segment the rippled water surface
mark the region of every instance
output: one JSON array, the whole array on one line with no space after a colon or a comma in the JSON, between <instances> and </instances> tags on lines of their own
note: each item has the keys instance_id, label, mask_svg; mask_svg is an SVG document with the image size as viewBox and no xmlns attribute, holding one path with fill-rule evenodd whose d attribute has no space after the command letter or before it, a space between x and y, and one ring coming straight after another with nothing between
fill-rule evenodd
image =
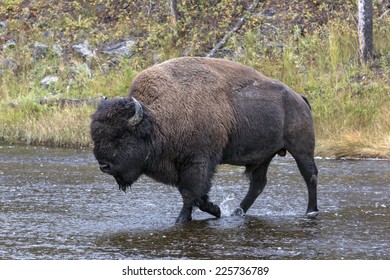
<instances>
[{"instance_id":1,"label":"rippled water surface","mask_svg":"<svg viewBox=\"0 0 390 280\"><path fill-rule=\"evenodd\" d=\"M141 178L127 194L119 191L112 177L100 173L91 151L34 147L0 146L0 259L223 259L390 259L390 161L378 160L334 160L316 159L320 173L318 190L320 214L316 219L307 219L304 214L307 202L307 190L292 158L275 158L270 167L267 188L244 217L232 217L228 215L237 206L247 191L248 183L241 168L222 166L214 180L214 185L210 193L211 200L221 206L223 217L218 219L197 210L193 214L194 221L183 225L173 225L181 207L181 198L175 188L157 183L145 177Z\"/></svg>"}]
</instances>

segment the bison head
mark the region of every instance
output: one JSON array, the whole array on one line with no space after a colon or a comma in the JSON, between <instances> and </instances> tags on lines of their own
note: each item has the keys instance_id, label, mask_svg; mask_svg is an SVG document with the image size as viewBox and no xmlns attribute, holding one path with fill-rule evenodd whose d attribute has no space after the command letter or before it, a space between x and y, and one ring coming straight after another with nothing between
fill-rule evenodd
<instances>
[{"instance_id":1,"label":"bison head","mask_svg":"<svg viewBox=\"0 0 390 280\"><path fill-rule=\"evenodd\" d=\"M148 140L150 137L150 131L147 118L145 117L143 107L138 101L133 98L116 98L109 100L105 100L100 103L96 111L92 116L91 129L91 134L94 145L93 152L100 166L101 171L113 176L121 189L124 191L136 181L143 172L150 151L148 151Z\"/></svg>"}]
</instances>

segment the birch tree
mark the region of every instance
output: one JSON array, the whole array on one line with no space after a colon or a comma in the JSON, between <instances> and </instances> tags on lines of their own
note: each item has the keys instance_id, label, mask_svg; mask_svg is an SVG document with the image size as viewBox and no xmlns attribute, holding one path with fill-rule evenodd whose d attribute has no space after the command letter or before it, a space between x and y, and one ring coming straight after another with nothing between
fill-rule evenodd
<instances>
[{"instance_id":1,"label":"birch tree","mask_svg":"<svg viewBox=\"0 0 390 280\"><path fill-rule=\"evenodd\" d=\"M373 54L373 9L372 0L358 0L358 26L359 48L359 59L360 63L366 63L372 58Z\"/></svg>"}]
</instances>

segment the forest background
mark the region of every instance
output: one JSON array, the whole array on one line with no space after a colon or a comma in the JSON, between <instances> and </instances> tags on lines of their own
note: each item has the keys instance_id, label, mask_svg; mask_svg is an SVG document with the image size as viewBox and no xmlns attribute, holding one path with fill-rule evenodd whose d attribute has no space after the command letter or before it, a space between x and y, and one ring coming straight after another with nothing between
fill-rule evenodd
<instances>
[{"instance_id":1,"label":"forest background","mask_svg":"<svg viewBox=\"0 0 390 280\"><path fill-rule=\"evenodd\" d=\"M358 56L357 0L254 1L239 0L235 1L219 0L177 0L177 15L172 14L172 8L169 0L141 1L106 0L55 1L31 0L0 0L0 141L9 144L23 143L27 144L78 147L91 147L89 132L90 117L100 97L126 96L132 80L140 71L154 64L174 57L187 56L205 56L233 29L226 43L216 52L216 56L240 62L256 69L266 75L280 80L310 100L315 121L317 144L316 152L317 156L342 157L371 157L390 158L390 0L374 0L374 56L368 63L360 64ZM245 22L237 31L233 28L243 17Z\"/></svg>"}]
</instances>

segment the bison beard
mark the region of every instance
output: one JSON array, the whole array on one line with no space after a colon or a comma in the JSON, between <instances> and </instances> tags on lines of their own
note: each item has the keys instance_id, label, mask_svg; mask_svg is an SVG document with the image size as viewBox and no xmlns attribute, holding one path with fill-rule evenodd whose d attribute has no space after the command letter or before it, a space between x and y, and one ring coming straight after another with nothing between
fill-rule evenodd
<instances>
[{"instance_id":1,"label":"bison beard","mask_svg":"<svg viewBox=\"0 0 390 280\"><path fill-rule=\"evenodd\" d=\"M124 192L126 192L128 188L131 188L131 184L124 183L122 179L119 177L114 177L119 187L119 189L123 191Z\"/></svg>"},{"instance_id":2,"label":"bison beard","mask_svg":"<svg viewBox=\"0 0 390 280\"><path fill-rule=\"evenodd\" d=\"M317 168L314 161L314 127L308 100L280 82L264 76L253 69L237 63L221 59L188 57L170 60L142 71L133 81L128 98L117 98L103 101L92 116L91 133L94 144L94 154L99 163L102 172L114 176L120 188L124 191L143 174L163 183L177 186L183 200L183 207L176 221L181 223L192 220L192 210L194 206L219 218L221 214L218 206L209 201L208 193L211 186L211 181L218 164L228 164L244 166L250 182L248 191L235 213L246 213L267 184L267 172L270 162L276 154L283 156L288 152L294 157L308 189L308 199L307 214L314 217L317 213Z\"/></svg>"}]
</instances>

